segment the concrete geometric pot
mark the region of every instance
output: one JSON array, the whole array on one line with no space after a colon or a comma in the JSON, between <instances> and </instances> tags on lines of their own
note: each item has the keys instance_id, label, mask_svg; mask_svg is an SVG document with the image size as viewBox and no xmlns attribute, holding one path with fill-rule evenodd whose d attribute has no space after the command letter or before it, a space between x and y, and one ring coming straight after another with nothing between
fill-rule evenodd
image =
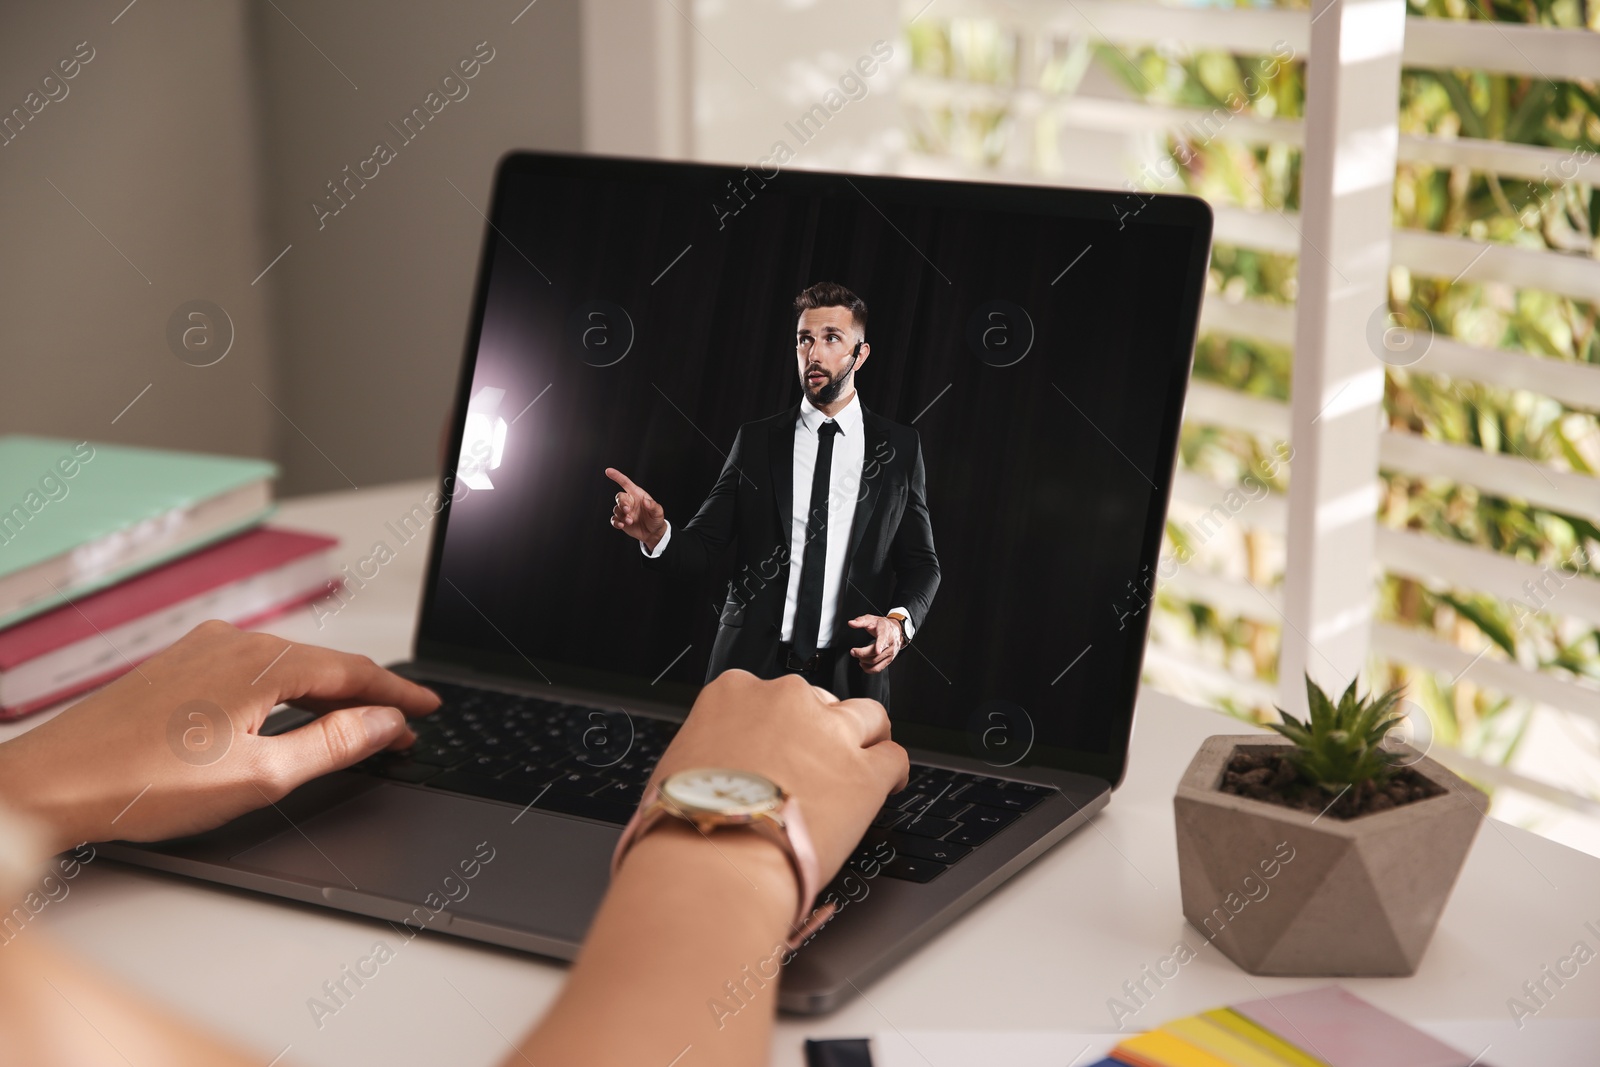
<instances>
[{"instance_id":1,"label":"concrete geometric pot","mask_svg":"<svg viewBox=\"0 0 1600 1067\"><path fill-rule=\"evenodd\" d=\"M1245 971L1262 976L1407 976L1415 973L1486 811L1487 796L1429 757L1408 766L1447 792L1353 819L1322 816L1218 790L1233 752L1260 753L1292 745L1287 738L1256 734L1213 736L1204 743L1181 779L1174 801L1184 917Z\"/></svg>"}]
</instances>

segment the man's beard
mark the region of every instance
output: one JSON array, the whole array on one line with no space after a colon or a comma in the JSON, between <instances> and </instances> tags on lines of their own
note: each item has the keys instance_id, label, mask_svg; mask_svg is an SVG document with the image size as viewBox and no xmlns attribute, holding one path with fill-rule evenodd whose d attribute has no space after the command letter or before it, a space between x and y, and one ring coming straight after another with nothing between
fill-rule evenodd
<instances>
[{"instance_id":1,"label":"man's beard","mask_svg":"<svg viewBox=\"0 0 1600 1067\"><path fill-rule=\"evenodd\" d=\"M816 394L812 399L814 406L821 408L832 404L838 400L850 386L853 378L854 357L850 366L843 374L831 378Z\"/></svg>"}]
</instances>

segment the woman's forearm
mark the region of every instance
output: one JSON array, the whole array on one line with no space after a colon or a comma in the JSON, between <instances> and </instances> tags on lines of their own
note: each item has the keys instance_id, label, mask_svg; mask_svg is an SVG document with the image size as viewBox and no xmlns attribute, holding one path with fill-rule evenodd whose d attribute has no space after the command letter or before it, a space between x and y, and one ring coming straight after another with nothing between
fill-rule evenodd
<instances>
[{"instance_id":1,"label":"woman's forearm","mask_svg":"<svg viewBox=\"0 0 1600 1067\"><path fill-rule=\"evenodd\" d=\"M673 1065L690 1048L685 1064L743 1066L767 1062L779 969L788 956L783 946L798 906L799 886L780 847L749 830L716 831L704 836L687 823L669 822L646 835L630 850L585 941L560 999L505 1065L533 1062L543 1067L635 1067L639 1064Z\"/></svg>"},{"instance_id":2,"label":"woman's forearm","mask_svg":"<svg viewBox=\"0 0 1600 1067\"><path fill-rule=\"evenodd\" d=\"M0 947L0 1063L45 1067L89 1067L93 1065L160 1064L164 1067L260 1067L262 1058L217 1039L66 954L37 931L26 931L12 943Z\"/></svg>"}]
</instances>

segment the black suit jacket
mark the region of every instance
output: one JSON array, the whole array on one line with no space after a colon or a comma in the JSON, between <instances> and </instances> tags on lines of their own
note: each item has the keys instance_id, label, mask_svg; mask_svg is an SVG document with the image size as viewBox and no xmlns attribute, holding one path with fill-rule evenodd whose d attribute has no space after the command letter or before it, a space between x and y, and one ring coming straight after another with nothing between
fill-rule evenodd
<instances>
[{"instance_id":1,"label":"black suit jacket","mask_svg":"<svg viewBox=\"0 0 1600 1067\"><path fill-rule=\"evenodd\" d=\"M645 560L647 567L681 575L703 574L731 541L736 546L735 568L719 618L719 628L708 665L707 680L732 667L769 674L773 651L779 642L788 583L790 534L793 512L794 426L798 411L794 407L741 427L715 485L693 518L683 525L674 524L668 545L658 557ZM915 629L921 629L941 578L927 504L923 461L918 433L863 409L864 453L861 484L851 528L845 584L839 596L833 645L871 643L871 633L845 626L847 620L863 614L881 615L895 607L905 607ZM868 676L852 663L850 675L863 683L854 694L886 699L888 672Z\"/></svg>"}]
</instances>

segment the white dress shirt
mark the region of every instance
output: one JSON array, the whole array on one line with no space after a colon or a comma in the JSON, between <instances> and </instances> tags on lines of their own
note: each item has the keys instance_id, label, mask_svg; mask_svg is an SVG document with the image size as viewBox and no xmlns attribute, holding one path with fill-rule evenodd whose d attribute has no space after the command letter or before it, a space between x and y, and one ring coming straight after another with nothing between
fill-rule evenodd
<instances>
[{"instance_id":1,"label":"white dress shirt","mask_svg":"<svg viewBox=\"0 0 1600 1067\"><path fill-rule=\"evenodd\" d=\"M817 648L832 646L836 620L844 630L848 621L836 619L847 573L847 554L864 465L865 439L863 412L856 394L832 419L841 430L834 440L829 479L829 504L823 589ZM788 579L780 640L791 642L807 538L807 523L819 438L819 429L830 418L808 401L802 399L794 426L792 510ZM640 542L641 551L654 559L665 550L671 537L671 522L652 553ZM910 640L913 628L905 608L896 608L891 611L907 617L902 624L906 640Z\"/></svg>"}]
</instances>

